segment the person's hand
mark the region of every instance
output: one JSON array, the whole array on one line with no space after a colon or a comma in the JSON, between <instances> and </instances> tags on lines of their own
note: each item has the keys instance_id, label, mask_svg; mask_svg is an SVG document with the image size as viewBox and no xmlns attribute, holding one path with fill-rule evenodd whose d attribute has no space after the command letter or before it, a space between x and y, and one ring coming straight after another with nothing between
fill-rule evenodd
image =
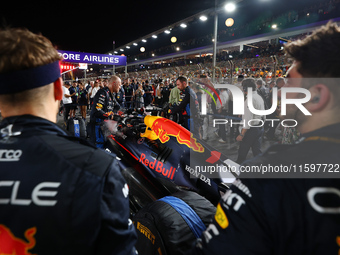
<instances>
[{"instance_id":1,"label":"person's hand","mask_svg":"<svg viewBox=\"0 0 340 255\"><path fill-rule=\"evenodd\" d=\"M120 117L124 117L124 113L121 111L119 111L117 112Z\"/></svg>"},{"instance_id":2,"label":"person's hand","mask_svg":"<svg viewBox=\"0 0 340 255\"><path fill-rule=\"evenodd\" d=\"M239 135L236 137L236 141L237 141L241 142L243 139L243 135Z\"/></svg>"},{"instance_id":3,"label":"person's hand","mask_svg":"<svg viewBox=\"0 0 340 255\"><path fill-rule=\"evenodd\" d=\"M104 116L108 117L107 118L112 120L113 114L115 114L111 111L109 112L107 112Z\"/></svg>"}]
</instances>

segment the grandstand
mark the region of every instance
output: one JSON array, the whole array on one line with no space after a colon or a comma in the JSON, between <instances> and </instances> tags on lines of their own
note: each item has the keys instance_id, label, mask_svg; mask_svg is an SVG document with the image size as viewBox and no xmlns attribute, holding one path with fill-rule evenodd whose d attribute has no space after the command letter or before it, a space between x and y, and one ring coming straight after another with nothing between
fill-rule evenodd
<instances>
[{"instance_id":1,"label":"grandstand","mask_svg":"<svg viewBox=\"0 0 340 255\"><path fill-rule=\"evenodd\" d=\"M321 0L312 0L298 4L294 7L290 6L285 9L269 12L264 9L259 16L250 15L251 10L241 10L237 13L225 15L220 15L217 42L217 61L216 76L219 82L227 82L227 78L235 77L240 72L257 77L275 77L283 75L290 64L288 59L284 57L282 50L285 43L294 40L302 38L310 33L316 28L326 24L329 20L340 21L340 0L325 1ZM203 72L212 75L213 35L212 16L215 10L209 9L146 35L129 43L112 50L107 54L123 54L127 56L127 67L115 67L118 76L143 79L154 78L171 78L180 74L192 76L196 73ZM110 76L112 72L112 66L100 66L92 65L93 71L88 72L87 77ZM224 24L226 17L232 17L235 21L234 26L228 27ZM205 23L199 19L203 14L209 18ZM175 36L177 40L174 44L169 40ZM143 52L139 51L142 46L146 50ZM75 76L82 77L81 72Z\"/></svg>"}]
</instances>

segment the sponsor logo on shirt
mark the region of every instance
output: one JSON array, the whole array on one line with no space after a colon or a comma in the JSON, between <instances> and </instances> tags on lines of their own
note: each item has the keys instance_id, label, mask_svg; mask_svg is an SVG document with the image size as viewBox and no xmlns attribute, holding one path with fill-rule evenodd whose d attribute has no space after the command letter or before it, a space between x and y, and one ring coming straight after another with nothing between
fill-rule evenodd
<instances>
[{"instance_id":1,"label":"sponsor logo on shirt","mask_svg":"<svg viewBox=\"0 0 340 255\"><path fill-rule=\"evenodd\" d=\"M217 206L216 214L215 215L215 219L219 226L223 229L227 228L229 224L229 222L224 211L223 210L220 204L220 202Z\"/></svg>"},{"instance_id":2,"label":"sponsor logo on shirt","mask_svg":"<svg viewBox=\"0 0 340 255\"><path fill-rule=\"evenodd\" d=\"M122 189L123 194L125 198L127 198L129 194L129 188L127 184L126 183Z\"/></svg>"},{"instance_id":3,"label":"sponsor logo on shirt","mask_svg":"<svg viewBox=\"0 0 340 255\"><path fill-rule=\"evenodd\" d=\"M15 161L19 161L22 154L22 150L0 150L0 162L6 162Z\"/></svg>"},{"instance_id":4,"label":"sponsor logo on shirt","mask_svg":"<svg viewBox=\"0 0 340 255\"><path fill-rule=\"evenodd\" d=\"M21 183L20 181L9 180L5 181L0 181L0 194L4 194L9 193L7 197L2 195L0 199L0 204L8 204L20 206L28 206L32 203L37 206L54 206L57 202L57 200L51 200L56 196L58 192L56 189L60 186L61 182L42 182L36 185L33 189L31 193L31 199L24 198L20 198L18 194L22 194L24 192L19 192ZM28 193L26 189L24 193Z\"/></svg>"},{"instance_id":5,"label":"sponsor logo on shirt","mask_svg":"<svg viewBox=\"0 0 340 255\"><path fill-rule=\"evenodd\" d=\"M26 255L30 255L32 254L27 251L35 247L36 243L34 236L37 230L36 227L31 228L26 230L24 234L26 239L28 240L28 241L15 237L11 230L4 225L0 224L0 254L7 254Z\"/></svg>"}]
</instances>

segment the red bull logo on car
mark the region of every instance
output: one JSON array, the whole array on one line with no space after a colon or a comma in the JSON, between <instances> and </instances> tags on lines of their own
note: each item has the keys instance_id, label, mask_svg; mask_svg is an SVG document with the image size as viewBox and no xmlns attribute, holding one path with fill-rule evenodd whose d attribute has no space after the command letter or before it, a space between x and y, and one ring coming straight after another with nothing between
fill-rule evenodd
<instances>
[{"instance_id":1,"label":"red bull logo on car","mask_svg":"<svg viewBox=\"0 0 340 255\"><path fill-rule=\"evenodd\" d=\"M31 228L26 230L24 235L28 242L19 238L15 237L11 230L5 226L1 224L0 225L0 255L33 255L27 251L35 247L36 243L34 236L36 232L36 227Z\"/></svg>"},{"instance_id":2,"label":"red bull logo on car","mask_svg":"<svg viewBox=\"0 0 340 255\"><path fill-rule=\"evenodd\" d=\"M178 143L183 144L195 151L202 153L204 152L204 148L201 144L197 142L196 138L193 137L192 133L183 127L172 121L168 119L162 117L154 116L147 116L143 119L148 128L144 134L141 134L142 137L146 137L152 140L159 139L163 143L169 142L170 136L176 137Z\"/></svg>"}]
</instances>

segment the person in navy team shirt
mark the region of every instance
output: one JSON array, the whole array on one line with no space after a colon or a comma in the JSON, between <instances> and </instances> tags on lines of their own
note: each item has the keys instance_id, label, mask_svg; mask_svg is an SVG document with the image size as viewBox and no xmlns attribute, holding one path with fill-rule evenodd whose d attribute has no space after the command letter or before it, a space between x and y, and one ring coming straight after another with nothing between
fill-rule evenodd
<instances>
[{"instance_id":1,"label":"person in navy team shirt","mask_svg":"<svg viewBox=\"0 0 340 255\"><path fill-rule=\"evenodd\" d=\"M81 254L85 255L136 254L134 247L137 236L129 215L128 187L120 172L115 156L98 149L82 140L74 141L75 137L69 137L56 123L59 104L63 96L63 83L61 76L58 52L47 38L24 29L9 28L0 31L0 109L3 119L0 126L0 254L33 254L68 255Z\"/></svg>"},{"instance_id":2,"label":"person in navy team shirt","mask_svg":"<svg viewBox=\"0 0 340 255\"><path fill-rule=\"evenodd\" d=\"M116 111L120 109L120 106L115 97L113 93L117 93L121 87L121 79L116 76L112 76L109 80L106 87L101 88L96 94L93 101L93 106L90 115L90 123L91 129L90 134L90 138L93 144L94 144L99 148L103 148L106 140L101 129L102 124L106 120L112 120Z\"/></svg>"},{"instance_id":3,"label":"person in navy team shirt","mask_svg":"<svg viewBox=\"0 0 340 255\"><path fill-rule=\"evenodd\" d=\"M75 114L77 109L78 103L79 88L77 86L77 81L73 82L71 87L69 89L70 94L72 101L70 113L70 118L75 118Z\"/></svg>"},{"instance_id":4,"label":"person in navy team shirt","mask_svg":"<svg viewBox=\"0 0 340 255\"><path fill-rule=\"evenodd\" d=\"M253 175L252 179L244 178L245 173L240 173L240 179L235 181L232 187L222 198L219 203L212 223L197 242L192 254L229 254L288 254L292 255L327 254L339 254L340 248L340 181L339 177L340 163L340 99L340 52L339 48L340 38L340 28L335 24L328 24L304 39L288 44L284 49L295 61L288 71L287 82L283 88L303 88L310 91L311 99L302 106L312 114L307 116L294 104L287 104L287 114L279 117L283 119L297 121L301 137L297 144L289 145L275 145L269 148L264 154L244 163L242 167L276 167L276 169L293 167L291 172L276 172L267 176L275 179L264 179L266 175ZM300 99L302 93L287 93L287 98L294 100Z\"/></svg>"}]
</instances>

